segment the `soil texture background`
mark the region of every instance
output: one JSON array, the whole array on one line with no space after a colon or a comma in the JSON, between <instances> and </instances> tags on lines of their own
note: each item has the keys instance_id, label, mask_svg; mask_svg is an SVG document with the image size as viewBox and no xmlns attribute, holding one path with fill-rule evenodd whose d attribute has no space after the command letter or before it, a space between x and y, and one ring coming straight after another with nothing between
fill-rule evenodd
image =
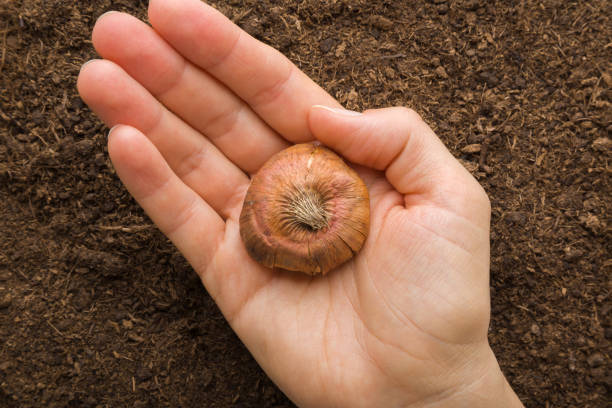
<instances>
[{"instance_id":1,"label":"soil texture background","mask_svg":"<svg viewBox=\"0 0 612 408\"><path fill-rule=\"evenodd\" d=\"M255 37L279 49L348 108L358 110L395 105L410 106L420 113L486 189L492 201L491 266L492 319L489 338L503 371L527 407L610 407L612 315L610 278L612 267L610 156L612 149L612 8L607 0L576 1L560 0L216 0L211 3ZM0 0L0 407L288 407L293 406L260 369L223 318L190 266L138 207L117 178L106 153L106 128L79 99L75 86L80 64L96 56L89 37L97 16L110 9L126 11L146 19L145 0L68 1L64 0Z\"/></svg>"}]
</instances>

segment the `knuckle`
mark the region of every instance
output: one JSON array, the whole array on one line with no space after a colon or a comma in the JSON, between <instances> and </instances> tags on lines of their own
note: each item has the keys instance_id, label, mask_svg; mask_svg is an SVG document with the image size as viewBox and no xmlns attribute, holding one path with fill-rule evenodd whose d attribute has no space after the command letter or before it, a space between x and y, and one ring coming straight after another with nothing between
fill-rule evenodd
<instances>
[{"instance_id":1,"label":"knuckle","mask_svg":"<svg viewBox=\"0 0 612 408\"><path fill-rule=\"evenodd\" d=\"M165 234L172 239L171 237L180 230L192 220L197 212L197 201L195 196L189 200L184 202L181 206L177 208L176 214L162 229Z\"/></svg>"},{"instance_id":2,"label":"knuckle","mask_svg":"<svg viewBox=\"0 0 612 408\"><path fill-rule=\"evenodd\" d=\"M476 182L476 189L475 194L476 198L480 201L487 211L490 212L491 210L491 202L489 197L486 191L482 185L480 183Z\"/></svg>"},{"instance_id":3,"label":"knuckle","mask_svg":"<svg viewBox=\"0 0 612 408\"><path fill-rule=\"evenodd\" d=\"M423 120L420 114L413 109L408 107L399 107L400 112L405 116L411 121L419 122L423 122Z\"/></svg>"},{"instance_id":4,"label":"knuckle","mask_svg":"<svg viewBox=\"0 0 612 408\"><path fill-rule=\"evenodd\" d=\"M285 71L281 76L270 83L263 86L250 97L251 103L257 106L265 106L277 101L286 90L286 86L291 80L295 72L295 66L287 61Z\"/></svg>"}]
</instances>

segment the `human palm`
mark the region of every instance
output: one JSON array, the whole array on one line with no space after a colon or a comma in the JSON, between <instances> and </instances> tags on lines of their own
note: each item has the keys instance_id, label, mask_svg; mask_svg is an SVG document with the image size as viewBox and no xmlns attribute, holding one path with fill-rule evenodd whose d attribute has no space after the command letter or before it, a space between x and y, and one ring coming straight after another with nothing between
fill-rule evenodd
<instances>
[{"instance_id":1,"label":"human palm","mask_svg":"<svg viewBox=\"0 0 612 408\"><path fill-rule=\"evenodd\" d=\"M83 67L77 84L82 97L109 126L117 125L109 137L109 152L118 174L130 192L190 262L231 325L270 377L298 404L312 406L433 406L500 381L487 379L487 370L499 370L485 339L489 316L488 273L489 247L488 241L489 203L482 189L414 112L400 107L359 113L339 110L339 104L280 54L250 37L213 9L196 0L150 0L149 15L153 29L129 15L114 12L99 19L93 32L93 43L103 58ZM238 220L249 178L270 156L291 144L316 138L351 161L368 186L371 200L371 231L362 251L353 259L322 278L266 269L249 258L240 238Z\"/></svg>"},{"instance_id":2,"label":"human palm","mask_svg":"<svg viewBox=\"0 0 612 408\"><path fill-rule=\"evenodd\" d=\"M447 234L446 229L466 229L476 235L486 235L486 229L479 230L463 219L427 202L414 203L406 210L403 196L393 189L380 174L369 174L366 178L371 192L372 206L372 226L369 240L356 258L321 279L271 271L256 264L248 258L239 239L236 215L226 224L232 238L219 256L219 275L234 271L236 282L245 274L262 280L251 287L226 316L234 328L272 378L295 400L310 406L405 406L434 402L478 377L469 372L474 368L487 369L486 336L489 309L486 282L486 244L481 236L482 248L470 248L473 244L470 236ZM227 297L235 296L233 285L229 285ZM477 259L470 251L480 252L483 258ZM449 371L456 373L450 378L446 378Z\"/></svg>"}]
</instances>

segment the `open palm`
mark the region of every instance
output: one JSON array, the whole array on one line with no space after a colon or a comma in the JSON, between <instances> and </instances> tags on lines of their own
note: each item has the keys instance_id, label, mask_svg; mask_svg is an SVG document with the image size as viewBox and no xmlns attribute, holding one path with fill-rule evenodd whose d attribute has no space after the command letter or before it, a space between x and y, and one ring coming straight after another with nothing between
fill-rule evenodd
<instances>
[{"instance_id":1,"label":"open palm","mask_svg":"<svg viewBox=\"0 0 612 408\"><path fill-rule=\"evenodd\" d=\"M401 107L357 113L341 110L338 103L279 53L249 36L212 8L196 0L151 0L148 10L153 28L126 14L110 13L97 21L92 41L104 60L95 60L83 67L77 84L82 97L109 126L117 125L109 138L109 152L117 171L129 191L190 262L232 326L266 372L297 404L311 406L432 406L503 380L488 380L487 371L499 369L485 339L489 318L488 269L489 202L481 188L415 113ZM362 251L352 260L322 278L265 269L249 258L239 236L238 219L249 179L270 156L289 145L317 138L354 164L371 192L371 232Z\"/></svg>"}]
</instances>

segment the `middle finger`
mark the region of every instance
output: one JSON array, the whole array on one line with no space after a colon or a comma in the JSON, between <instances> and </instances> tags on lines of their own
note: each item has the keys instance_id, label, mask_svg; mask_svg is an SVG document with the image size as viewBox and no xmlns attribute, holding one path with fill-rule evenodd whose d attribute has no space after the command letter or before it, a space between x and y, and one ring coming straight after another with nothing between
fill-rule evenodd
<instances>
[{"instance_id":1,"label":"middle finger","mask_svg":"<svg viewBox=\"0 0 612 408\"><path fill-rule=\"evenodd\" d=\"M251 173L256 171L270 156L288 146L288 142L283 139L255 114L249 106L218 81L185 59L172 48L150 27L136 18L125 13L113 12L102 16L95 25L92 37L95 48L103 58L111 60L119 65L132 77L139 82L164 105L205 136L223 152L228 158L245 171Z\"/></svg>"}]
</instances>

